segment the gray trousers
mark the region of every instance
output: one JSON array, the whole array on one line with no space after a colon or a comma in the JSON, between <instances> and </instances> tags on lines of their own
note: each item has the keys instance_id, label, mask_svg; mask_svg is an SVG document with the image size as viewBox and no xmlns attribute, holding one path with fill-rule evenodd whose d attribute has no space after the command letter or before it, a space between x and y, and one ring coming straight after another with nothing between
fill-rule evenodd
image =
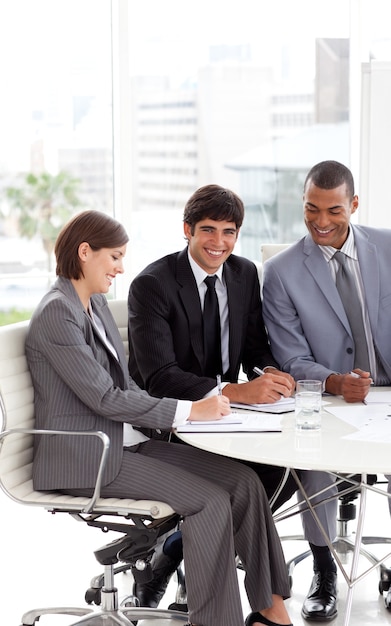
<instances>
[{"instance_id":1,"label":"gray trousers","mask_svg":"<svg viewBox=\"0 0 391 626\"><path fill-rule=\"evenodd\" d=\"M245 573L245 586L251 610L262 610L272 605L272 593L287 598L290 594L286 565L280 541L274 523L265 491L257 475L249 468L228 458L210 453L188 446L151 439L146 442L125 450L121 470L113 482L102 489L102 497L131 497L137 499L154 499L167 502L176 512L183 516L182 530L188 604L190 622L204 626L243 626L243 615L235 559L236 553L241 560ZM73 493L85 494L86 490L72 490Z\"/></svg>"},{"instance_id":2,"label":"gray trousers","mask_svg":"<svg viewBox=\"0 0 391 626\"><path fill-rule=\"evenodd\" d=\"M311 500L312 505L326 497L336 496L337 490L334 477L325 472L312 470L310 471L300 471L300 477L302 485L308 497L326 488L327 491ZM336 498L315 508L315 511L327 535L331 542L336 538L336 527L338 500ZM302 513L302 522L304 534L307 541L318 546L323 546L327 545L325 540L311 512ZM298 500L302 499L300 492L298 492Z\"/></svg>"}]
</instances>

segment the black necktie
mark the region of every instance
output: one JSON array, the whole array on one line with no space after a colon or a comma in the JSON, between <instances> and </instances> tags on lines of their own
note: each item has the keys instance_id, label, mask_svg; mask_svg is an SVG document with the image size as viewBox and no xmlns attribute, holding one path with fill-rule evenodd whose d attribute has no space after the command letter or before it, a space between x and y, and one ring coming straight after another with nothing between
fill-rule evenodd
<instances>
[{"instance_id":1,"label":"black necktie","mask_svg":"<svg viewBox=\"0 0 391 626\"><path fill-rule=\"evenodd\" d=\"M204 281L207 286L207 291L205 295L203 317L204 341L204 348L205 360L204 375L210 377L217 377L215 376L222 373L221 348L221 341L220 318L218 300L215 288L215 284L217 277L216 275L206 277Z\"/></svg>"},{"instance_id":2,"label":"black necktie","mask_svg":"<svg viewBox=\"0 0 391 626\"><path fill-rule=\"evenodd\" d=\"M333 255L340 265L336 277L336 286L342 301L350 326L355 346L355 352L354 367L359 368L365 371L370 371L369 366L369 358L362 313L362 308L358 297L356 284L353 277L346 267L346 256L342 251L338 251Z\"/></svg>"}]
</instances>

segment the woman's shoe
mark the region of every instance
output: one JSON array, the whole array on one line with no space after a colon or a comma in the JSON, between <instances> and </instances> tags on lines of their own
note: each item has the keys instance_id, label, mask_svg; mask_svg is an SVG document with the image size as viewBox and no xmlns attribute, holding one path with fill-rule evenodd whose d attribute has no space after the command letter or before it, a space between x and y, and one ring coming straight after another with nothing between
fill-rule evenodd
<instances>
[{"instance_id":1,"label":"woman's shoe","mask_svg":"<svg viewBox=\"0 0 391 626\"><path fill-rule=\"evenodd\" d=\"M255 623L258 622L266 625L267 626L283 626L270 620L263 616L258 612L253 612L248 615L248 616L245 621L245 626L251 626ZM293 626L291 623L290 625L286 625L289 626Z\"/></svg>"}]
</instances>

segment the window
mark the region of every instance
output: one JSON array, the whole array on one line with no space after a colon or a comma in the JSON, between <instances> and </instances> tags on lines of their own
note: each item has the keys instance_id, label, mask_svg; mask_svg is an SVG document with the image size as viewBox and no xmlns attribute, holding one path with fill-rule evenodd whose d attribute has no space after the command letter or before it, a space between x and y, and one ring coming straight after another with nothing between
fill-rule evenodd
<instances>
[{"instance_id":1,"label":"window","mask_svg":"<svg viewBox=\"0 0 391 626\"><path fill-rule=\"evenodd\" d=\"M250 0L229 7L221 0L212 3L201 0L189 12L189 4L173 0L164 4L152 0L132 5L129 11L129 65L131 78L132 140L132 166L134 185L132 197L133 226L136 236L132 244L132 272L136 273L154 258L183 246L181 218L184 204L194 190L204 184L217 183L235 190L245 202L246 214L236 251L250 258L259 259L262 241L292 241L304 232L301 210L302 183L306 172L315 162L324 158L337 158L349 164L349 64L350 2L342 0L325 3L302 0L296 3L280 0L273 3ZM195 149L186 151L183 145L187 140ZM187 137L191 127L193 138ZM194 114L189 118L189 106ZM164 161L165 172L160 169Z\"/></svg>"},{"instance_id":2,"label":"window","mask_svg":"<svg viewBox=\"0 0 391 626\"><path fill-rule=\"evenodd\" d=\"M182 215L184 204L197 187L214 182L235 190L244 200L247 212L236 249L237 253L259 260L261 243L268 241L292 241L303 234L301 199L303 178L311 165L325 158L336 158L350 166L360 186L362 63L391 62L391 38L388 32L388 0L275 1L247 0L229 6L222 0L190 2L179 0L145 0L131 3L126 0L16 0L0 5L0 64L3 83L0 124L0 309L34 307L53 275L53 257L49 266L40 232L21 237L19 215L6 190L20 187L27 174L56 176L67 172L76 186L79 205L70 209L89 207L112 213L125 224L130 236L124 276L116 282L116 296L125 297L130 279L149 262L183 246ZM364 218L370 222L372 206L370 200ZM376 150L374 158L382 158L382 149ZM389 225L384 214L382 226Z\"/></svg>"},{"instance_id":3,"label":"window","mask_svg":"<svg viewBox=\"0 0 391 626\"><path fill-rule=\"evenodd\" d=\"M113 208L112 105L111 28L111 4L109 0L57 0L15 0L0 5L0 73L2 80L0 127L0 287L1 309L32 309L48 286L48 272L53 272L52 252L47 232L49 227L53 237L61 225L61 217L81 208L90 207L111 213ZM49 191L53 181L59 187L71 184L78 200L77 205L69 204L64 196L59 199ZM6 190L10 189L24 189L24 199L20 207L10 201ZM32 199L41 204L41 211L31 208ZM42 207L48 207L48 197L51 217ZM21 236L21 222L24 227L25 236ZM34 217L35 227L27 221ZM30 175L30 184L26 183L26 175ZM49 178L45 181L40 178L43 174ZM63 173L68 175L63 178L57 178Z\"/></svg>"}]
</instances>

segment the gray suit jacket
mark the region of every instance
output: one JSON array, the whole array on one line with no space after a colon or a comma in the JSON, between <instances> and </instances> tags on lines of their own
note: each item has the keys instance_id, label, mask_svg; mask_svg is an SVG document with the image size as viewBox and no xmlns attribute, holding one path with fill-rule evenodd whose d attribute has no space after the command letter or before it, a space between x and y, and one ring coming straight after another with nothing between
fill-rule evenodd
<instances>
[{"instance_id":1,"label":"gray suit jacket","mask_svg":"<svg viewBox=\"0 0 391 626\"><path fill-rule=\"evenodd\" d=\"M264 319L268 330L273 354L282 368L296 379L309 378L324 380L333 372L345 373L353 368L354 356L354 346L347 318L327 264L319 248L308 235L266 262L264 267L263 304ZM391 230L377 229L361 226L352 226L354 234L374 343L389 378L391 373Z\"/></svg>"},{"instance_id":2,"label":"gray suit jacket","mask_svg":"<svg viewBox=\"0 0 391 626\"><path fill-rule=\"evenodd\" d=\"M103 485L110 483L119 472L123 451L123 421L137 427L154 428L169 430L173 422L177 405L177 400L152 398L129 378L127 360L119 333L104 296L95 294L92 299L93 309L104 325L108 336L119 357L118 361L107 348L81 303L70 280L59 278L53 287L44 297L32 317L26 342L26 353L35 391L36 428L82 431L100 430L108 434L111 442L109 457L104 476ZM56 489L89 488L94 487L102 446L101 441L94 437L41 436L35 451L33 472L35 489Z\"/></svg>"},{"instance_id":3,"label":"gray suit jacket","mask_svg":"<svg viewBox=\"0 0 391 626\"><path fill-rule=\"evenodd\" d=\"M129 318L129 372L136 382L156 397L168 396L197 401L216 386L216 380L204 376L204 358L202 313L198 289L188 258L187 248L181 251L164 257L147 266L133 281L130 287L128 300ZM227 292L229 311L229 369L224 380L237 383L240 365L251 380L254 376L252 368L256 366L277 365L271 354L263 322L258 274L254 264L247 259L231 254L223 268Z\"/></svg>"}]
</instances>

